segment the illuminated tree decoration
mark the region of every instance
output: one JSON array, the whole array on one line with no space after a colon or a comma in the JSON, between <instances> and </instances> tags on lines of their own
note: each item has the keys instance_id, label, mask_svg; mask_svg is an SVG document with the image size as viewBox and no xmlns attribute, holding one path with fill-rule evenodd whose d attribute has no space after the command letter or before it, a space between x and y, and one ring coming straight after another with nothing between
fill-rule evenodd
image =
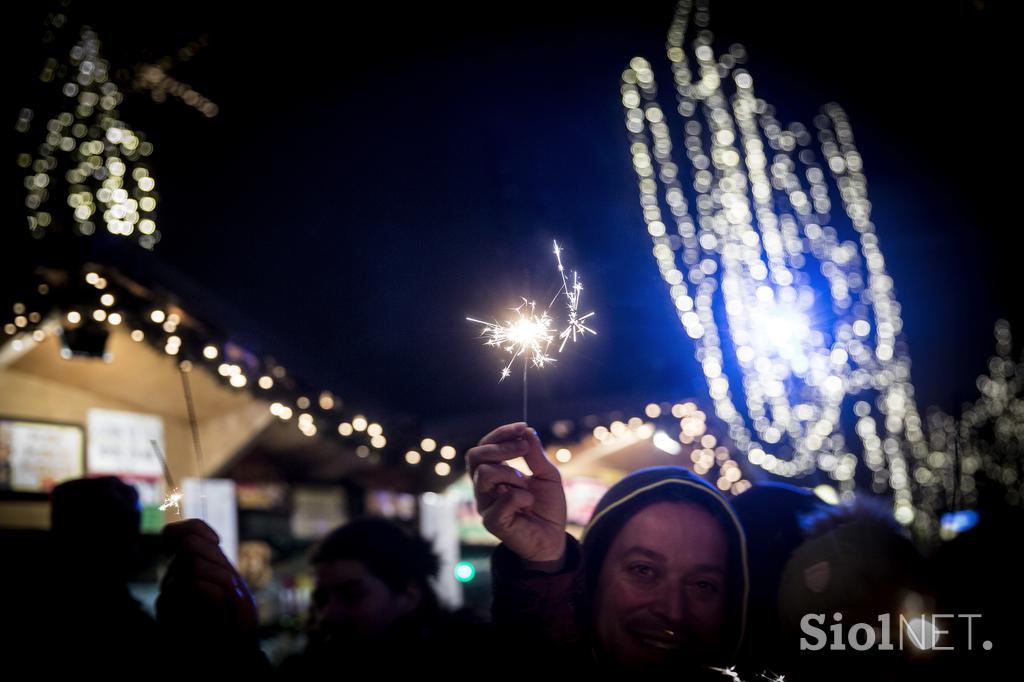
<instances>
[{"instance_id":1,"label":"illuminated tree decoration","mask_svg":"<svg viewBox=\"0 0 1024 682\"><path fill-rule=\"evenodd\" d=\"M1005 319L995 324L996 354L988 360L988 373L977 377L979 396L973 403L966 404L959 419L938 410L931 410L928 416L929 461L933 469L952 466L959 475L954 508L1001 505L1020 506L1024 501L1024 357L1013 360L1011 327Z\"/></svg>"},{"instance_id":2,"label":"illuminated tree decoration","mask_svg":"<svg viewBox=\"0 0 1024 682\"><path fill-rule=\"evenodd\" d=\"M67 64L59 64L55 58L48 60L40 76L42 81L62 83L63 110L45 123L45 136L35 154L20 154L18 164L29 172L25 179L28 225L35 236L42 237L52 226L64 222L57 212L70 209L74 233L89 236L101 225L113 234L135 239L143 248L152 249L161 237L154 218L157 199L154 180L140 160L152 153L152 144L118 118L118 108L123 96L111 79L109 63L100 57L100 41L92 30L84 28L77 43L71 48ZM30 109L22 109L16 128L22 132L29 132L34 114ZM66 187L66 192L58 191L57 187Z\"/></svg>"},{"instance_id":3,"label":"illuminated tree decoration","mask_svg":"<svg viewBox=\"0 0 1024 682\"><path fill-rule=\"evenodd\" d=\"M739 44L716 56L708 26L707 1L681 0L669 31L666 48L674 81L690 187L686 187L674 154L668 117L658 103L655 75L646 59L635 57L623 74L621 93L644 217L656 261L687 335L692 337L717 416L728 424L729 436L750 463L781 477L802 477L820 470L836 481L846 498L853 494L858 466L867 466L871 488L878 494L892 490L895 519L927 535L935 530L936 512L954 484L949 465L931 460L915 400L906 348L898 339L902 329L900 310L872 220L863 166L846 113L836 104L825 105L812 130L798 123L783 127L770 104L755 95L753 77L741 66L747 54ZM840 424L851 410L858 443L847 442ZM691 54L684 48L692 18L696 29Z\"/></svg>"}]
</instances>

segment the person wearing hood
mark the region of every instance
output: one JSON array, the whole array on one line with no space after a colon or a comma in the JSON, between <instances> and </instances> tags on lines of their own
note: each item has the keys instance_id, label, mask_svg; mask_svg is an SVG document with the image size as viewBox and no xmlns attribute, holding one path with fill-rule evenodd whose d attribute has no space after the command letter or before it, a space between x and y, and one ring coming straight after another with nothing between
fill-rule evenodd
<instances>
[{"instance_id":1,"label":"person wearing hood","mask_svg":"<svg viewBox=\"0 0 1024 682\"><path fill-rule=\"evenodd\" d=\"M599 502L579 544L566 533L566 502L559 472L546 455L535 431L522 422L498 427L467 452L467 463L484 526L502 541L493 558L495 624L501 632L530 646L553 665L598 672L641 672L650 676L670 675L675 679L726 679L738 651L745 627L748 580L745 536L726 498L706 482L682 467L656 467L633 472L609 489ZM526 475L509 466L506 461L523 456L532 474Z\"/></svg>"}]
</instances>

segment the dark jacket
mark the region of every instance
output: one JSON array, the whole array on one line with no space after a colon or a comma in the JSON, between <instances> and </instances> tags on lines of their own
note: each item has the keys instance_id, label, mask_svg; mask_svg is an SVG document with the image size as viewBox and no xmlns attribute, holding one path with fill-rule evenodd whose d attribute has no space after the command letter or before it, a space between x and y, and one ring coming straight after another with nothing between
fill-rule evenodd
<instances>
[{"instance_id":1,"label":"dark jacket","mask_svg":"<svg viewBox=\"0 0 1024 682\"><path fill-rule=\"evenodd\" d=\"M503 545L496 549L492 561L494 588L493 617L502 638L517 641L549 658L556 666L565 670L608 672L591 630L590 605L602 562L611 542L627 521L643 508L661 501L689 502L702 506L721 522L729 543L730 568L727 578L727 619L723 644L712 665L690 671L689 679L729 679L715 668L726 669L733 664L745 630L747 600L749 588L745 535L727 500L713 487L682 467L655 467L634 472L613 486L600 500L579 544L570 535L562 569L553 573L534 570ZM682 671L667 671L677 679Z\"/></svg>"}]
</instances>

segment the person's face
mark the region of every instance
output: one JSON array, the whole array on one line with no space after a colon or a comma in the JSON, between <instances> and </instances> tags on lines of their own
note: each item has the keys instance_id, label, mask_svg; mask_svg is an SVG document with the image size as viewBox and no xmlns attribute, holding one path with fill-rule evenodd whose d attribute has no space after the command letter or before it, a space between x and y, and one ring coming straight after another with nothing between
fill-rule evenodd
<instances>
[{"instance_id":1,"label":"person's face","mask_svg":"<svg viewBox=\"0 0 1024 682\"><path fill-rule=\"evenodd\" d=\"M725 616L725 589L727 565L727 540L721 524L702 507L690 503L664 502L650 505L632 517L614 539L602 566L595 598L595 627L600 648L616 664L626 667L648 667L679 659L700 663L701 654L716 647Z\"/></svg>"},{"instance_id":2,"label":"person's face","mask_svg":"<svg viewBox=\"0 0 1024 682\"><path fill-rule=\"evenodd\" d=\"M418 591L412 586L401 592L393 592L387 584L370 572L362 562L354 560L336 560L315 563L316 583L313 595L313 617L312 630L322 637L330 638L336 636L361 639L373 639L387 634L400 619L414 610L420 601Z\"/></svg>"}]
</instances>

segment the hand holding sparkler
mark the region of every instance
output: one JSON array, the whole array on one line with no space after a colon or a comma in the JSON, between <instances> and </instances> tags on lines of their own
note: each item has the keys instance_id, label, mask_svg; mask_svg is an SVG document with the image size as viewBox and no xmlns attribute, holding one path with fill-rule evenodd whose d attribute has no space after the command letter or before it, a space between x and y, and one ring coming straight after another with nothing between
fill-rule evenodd
<instances>
[{"instance_id":1,"label":"hand holding sparkler","mask_svg":"<svg viewBox=\"0 0 1024 682\"><path fill-rule=\"evenodd\" d=\"M172 558L162 583L157 605L157 617L162 623L179 628L214 630L231 635L246 635L256 632L258 621L255 601L246 583L220 549L218 535L203 521L191 519L166 525L161 536L165 550Z\"/></svg>"},{"instance_id":2,"label":"hand holding sparkler","mask_svg":"<svg viewBox=\"0 0 1024 682\"><path fill-rule=\"evenodd\" d=\"M485 527L524 560L532 562L557 562L563 558L566 544L567 505L559 471L546 455L535 431L522 422L499 427L482 438L477 446L466 452L467 469L473 481L475 499ZM523 456L532 473L528 476L509 466L506 461Z\"/></svg>"}]
</instances>

